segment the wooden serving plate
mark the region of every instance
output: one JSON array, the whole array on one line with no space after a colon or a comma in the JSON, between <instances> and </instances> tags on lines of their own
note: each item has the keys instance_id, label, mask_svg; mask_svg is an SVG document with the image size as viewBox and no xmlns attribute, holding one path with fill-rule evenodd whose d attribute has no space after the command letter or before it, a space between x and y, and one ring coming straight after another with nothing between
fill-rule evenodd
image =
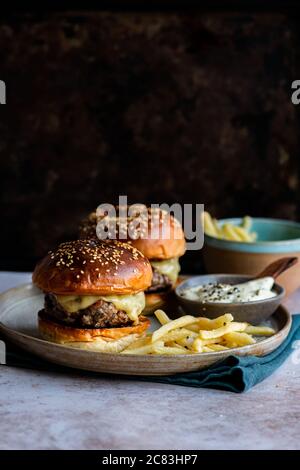
<instances>
[{"instance_id":1,"label":"wooden serving plate","mask_svg":"<svg viewBox=\"0 0 300 470\"><path fill-rule=\"evenodd\" d=\"M154 375L167 375L200 370L233 354L243 356L252 355L263 356L271 352L279 346L288 335L291 325L291 315L283 306L279 307L266 324L273 327L277 333L271 337L261 338L255 344L229 350L209 353L200 353L188 355L127 355L96 352L77 349L49 342L40 338L37 327L37 313L43 306L43 294L31 284L15 288L11 289L0 295L0 333L5 337L10 339L13 343L27 351L53 363L74 368L104 373L145 376ZM152 331L159 326L156 320L152 319Z\"/></svg>"}]
</instances>

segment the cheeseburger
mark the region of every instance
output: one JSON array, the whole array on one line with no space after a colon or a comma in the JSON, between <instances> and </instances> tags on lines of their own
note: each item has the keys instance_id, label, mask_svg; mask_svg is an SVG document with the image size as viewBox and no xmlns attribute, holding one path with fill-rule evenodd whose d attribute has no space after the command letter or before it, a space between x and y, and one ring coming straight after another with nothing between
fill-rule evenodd
<instances>
[{"instance_id":1,"label":"cheeseburger","mask_svg":"<svg viewBox=\"0 0 300 470\"><path fill-rule=\"evenodd\" d=\"M45 292L45 300L44 307L38 314L40 334L46 339L79 348L110 352L120 352L146 330L150 324L149 320L141 315L145 305L145 299L144 290L151 286L152 272L150 263L135 247L119 241L104 242L97 239L89 239L62 243L57 250L49 252L47 256L38 263L33 274L33 283Z\"/></svg>"},{"instance_id":2,"label":"cheeseburger","mask_svg":"<svg viewBox=\"0 0 300 470\"><path fill-rule=\"evenodd\" d=\"M185 239L182 227L178 220L166 211L156 208L155 209L149 208L139 214L141 223L135 225L136 217L131 217L127 215L127 221L120 215L122 206L116 206L116 217L112 217L99 211L91 213L82 223L79 229L79 238L90 238L101 237L97 228L97 224L105 222L107 228L107 232L117 236L115 238L120 238L121 227L126 227L128 232L125 232L127 242L144 254L151 264L153 273L151 286L146 290L146 304L149 312L156 308L164 303L168 295L176 283L180 270L179 257L185 253ZM115 234L111 228L114 225L117 229ZM124 233L122 233L122 240L124 237Z\"/></svg>"}]
</instances>

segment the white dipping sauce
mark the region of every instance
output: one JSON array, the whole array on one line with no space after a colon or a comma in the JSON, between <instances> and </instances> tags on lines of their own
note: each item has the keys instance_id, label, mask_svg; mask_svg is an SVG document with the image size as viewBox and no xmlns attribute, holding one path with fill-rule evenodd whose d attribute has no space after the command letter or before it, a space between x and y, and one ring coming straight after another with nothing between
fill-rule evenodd
<instances>
[{"instance_id":1,"label":"white dipping sauce","mask_svg":"<svg viewBox=\"0 0 300 470\"><path fill-rule=\"evenodd\" d=\"M207 302L230 303L245 302L268 299L277 295L272 289L275 280L271 277L265 277L263 278L254 280L234 285L220 283L216 284L211 283L190 288L183 291L181 295L186 299L199 301L204 303Z\"/></svg>"}]
</instances>

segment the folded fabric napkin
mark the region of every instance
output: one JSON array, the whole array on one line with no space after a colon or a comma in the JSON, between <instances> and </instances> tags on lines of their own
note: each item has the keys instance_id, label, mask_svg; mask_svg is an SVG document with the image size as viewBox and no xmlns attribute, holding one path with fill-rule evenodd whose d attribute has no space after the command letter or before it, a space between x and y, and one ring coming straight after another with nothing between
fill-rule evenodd
<instances>
[{"instance_id":1,"label":"folded fabric napkin","mask_svg":"<svg viewBox=\"0 0 300 470\"><path fill-rule=\"evenodd\" d=\"M284 361L289 356L293 350L293 342L300 339L300 314L293 316L292 326L289 334L285 341L274 351L270 354L264 357L250 356L243 357L231 356L224 360L201 371L158 377L151 376L145 377L136 376L126 377L128 379L147 381L195 387L200 387L220 389L238 393L246 391L272 374ZM34 369L53 371L71 371L71 369L50 363L17 348L11 344L6 342L7 350L6 365ZM81 373L95 376L99 376L99 374L82 371Z\"/></svg>"}]
</instances>

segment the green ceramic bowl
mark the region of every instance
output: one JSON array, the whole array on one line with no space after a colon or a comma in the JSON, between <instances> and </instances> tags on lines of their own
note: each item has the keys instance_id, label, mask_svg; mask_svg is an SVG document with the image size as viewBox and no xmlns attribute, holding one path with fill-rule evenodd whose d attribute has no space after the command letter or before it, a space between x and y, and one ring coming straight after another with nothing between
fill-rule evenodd
<instances>
[{"instance_id":1,"label":"green ceramic bowl","mask_svg":"<svg viewBox=\"0 0 300 470\"><path fill-rule=\"evenodd\" d=\"M296 256L300 258L300 223L285 220L265 218L253 218L253 224L250 230L256 232L258 236L256 242L250 243L231 241L219 239L205 235L204 251L203 249L205 266L208 273L223 273L255 275L264 269L267 265L280 258L287 256ZM297 263L294 267L279 276L279 282L285 289L288 294L300 286L300 263ZM232 218L230 219L221 219L220 224L226 223L241 224L242 218Z\"/></svg>"}]
</instances>

